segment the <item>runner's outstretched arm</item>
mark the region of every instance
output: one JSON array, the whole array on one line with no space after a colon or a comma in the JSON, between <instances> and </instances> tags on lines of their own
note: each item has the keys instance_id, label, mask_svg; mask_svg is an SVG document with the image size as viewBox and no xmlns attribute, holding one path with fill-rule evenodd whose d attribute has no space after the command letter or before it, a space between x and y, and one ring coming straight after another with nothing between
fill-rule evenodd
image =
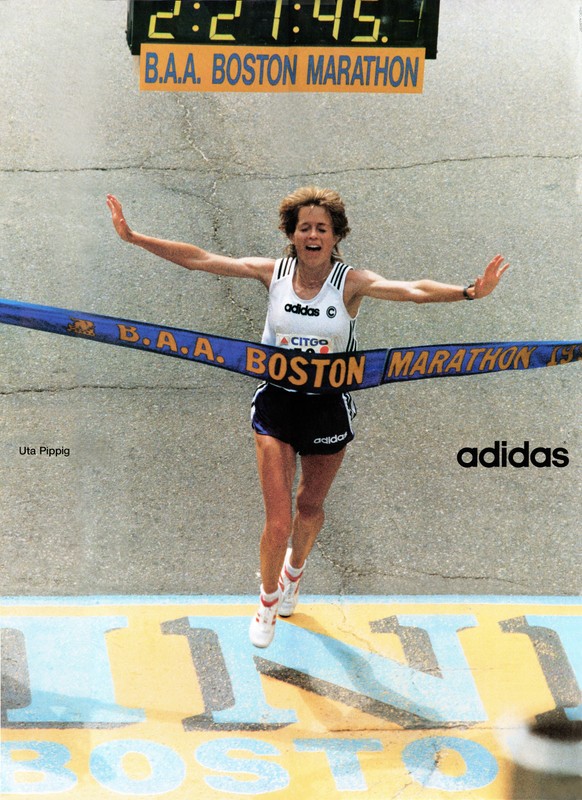
<instances>
[{"instance_id":1,"label":"runner's outstretched arm","mask_svg":"<svg viewBox=\"0 0 582 800\"><path fill-rule=\"evenodd\" d=\"M121 239L126 242L136 245L164 259L190 270L199 270L210 273L233 277L258 279L268 287L274 264L274 259L251 257L237 259L213 253L191 244L161 239L144 235L132 230L125 219L121 203L114 195L107 195L107 204L110 210L114 227Z\"/></svg>"},{"instance_id":2,"label":"runner's outstretched arm","mask_svg":"<svg viewBox=\"0 0 582 800\"><path fill-rule=\"evenodd\" d=\"M501 255L497 255L489 263L481 276L477 277L469 287L445 284L430 280L408 281L392 281L368 270L356 271L350 277L354 284L354 297L370 297L398 301L411 301L417 303L444 302L451 302L467 299L480 299L490 294L497 286L502 276L509 266Z\"/></svg>"}]
</instances>

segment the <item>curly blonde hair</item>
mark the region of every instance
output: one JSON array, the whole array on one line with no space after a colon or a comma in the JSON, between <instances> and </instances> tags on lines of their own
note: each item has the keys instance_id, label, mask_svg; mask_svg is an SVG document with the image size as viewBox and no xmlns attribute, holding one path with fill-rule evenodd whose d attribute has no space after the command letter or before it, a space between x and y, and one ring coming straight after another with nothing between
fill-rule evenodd
<instances>
[{"instance_id":1,"label":"curly blonde hair","mask_svg":"<svg viewBox=\"0 0 582 800\"><path fill-rule=\"evenodd\" d=\"M343 201L339 194L334 190L313 186L297 188L285 197L279 207L280 230L288 236L293 234L297 225L300 208L308 206L319 206L327 210L331 218L334 235L339 237L339 241L343 240L350 231ZM294 257L296 256L295 246L291 243L286 247L286 253ZM332 255L336 258L341 258L340 250L335 245Z\"/></svg>"}]
</instances>

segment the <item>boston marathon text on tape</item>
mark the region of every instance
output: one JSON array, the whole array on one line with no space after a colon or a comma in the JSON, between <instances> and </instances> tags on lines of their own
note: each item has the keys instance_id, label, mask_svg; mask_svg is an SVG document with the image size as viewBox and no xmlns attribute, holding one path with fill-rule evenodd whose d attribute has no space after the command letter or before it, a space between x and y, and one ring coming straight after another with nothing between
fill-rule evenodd
<instances>
[{"instance_id":1,"label":"boston marathon text on tape","mask_svg":"<svg viewBox=\"0 0 582 800\"><path fill-rule=\"evenodd\" d=\"M386 380L410 379L452 374L473 374L485 372L532 368L532 356L537 353L539 346L535 343L496 343L494 344L444 346L440 347L420 347L391 350L386 371ZM582 349L580 345L572 344L556 344L552 348L545 366L552 366L569 363L582 358Z\"/></svg>"},{"instance_id":2,"label":"boston marathon text on tape","mask_svg":"<svg viewBox=\"0 0 582 800\"><path fill-rule=\"evenodd\" d=\"M420 347L390 350L382 382L453 375L470 374L532 368L532 355L538 352L539 345L506 343L496 345L433 347ZM262 379L285 383L295 388L324 389L363 389L366 376L366 353L332 354L328 357L299 355L294 353L274 352L247 344L244 372ZM582 347L578 345L560 345L551 348L546 366L565 364L582 358ZM200 336L196 341L190 357L224 364L224 357L214 354L210 338ZM155 343L146 338L144 343L162 351L166 348L177 355L179 347L171 331L160 330ZM140 342L140 335L136 327L119 324L119 337L122 342ZM182 354L191 354L185 347Z\"/></svg>"},{"instance_id":3,"label":"boston marathon text on tape","mask_svg":"<svg viewBox=\"0 0 582 800\"><path fill-rule=\"evenodd\" d=\"M48 598L36 607L30 598L6 599L2 617L3 673L2 795L69 793L72 800L93 800L100 789L124 795L170 795L169 800L274 793L283 800L297 796L298 787L309 785L314 797L339 798L342 792L357 791L384 800L414 783L414 798L433 800L462 792L463 799L504 797L499 781L504 756L492 730L508 708L523 716L569 720L582 720L579 602L574 598L306 598L295 623L280 621L274 643L259 655L248 641L249 598L86 598L85 604L64 598Z\"/></svg>"},{"instance_id":4,"label":"boston marathon text on tape","mask_svg":"<svg viewBox=\"0 0 582 800\"><path fill-rule=\"evenodd\" d=\"M311 92L315 91L338 92L422 93L424 72L424 50L416 48L400 49L372 48L285 48L194 45L162 45L142 44L140 60L140 89L152 91L182 91Z\"/></svg>"},{"instance_id":5,"label":"boston marathon text on tape","mask_svg":"<svg viewBox=\"0 0 582 800\"><path fill-rule=\"evenodd\" d=\"M343 357L315 358L308 359L303 356L276 352L270 354L259 347L246 345L245 356L244 373L261 378L267 378L275 382L285 381L297 388L307 387L318 389L327 386L335 388L346 386L357 388L364 378L365 355ZM197 360L205 359L218 365L224 365L225 361L224 357L214 352L211 339L203 336L197 337L193 348L179 347L172 331L160 330L154 342L148 338L142 339L135 325L119 324L119 341L126 343L137 343L141 341L147 347L151 346L160 351L166 349L175 354L187 355ZM306 369L309 365L313 374L312 381Z\"/></svg>"},{"instance_id":6,"label":"boston marathon text on tape","mask_svg":"<svg viewBox=\"0 0 582 800\"><path fill-rule=\"evenodd\" d=\"M392 382L529 369L572 363L582 359L582 343L555 341L432 345L338 353L321 353L277 347L176 328L161 327L153 324L58 308L0 299L0 322L12 325L138 349L211 365L301 391L336 392L369 388Z\"/></svg>"}]
</instances>

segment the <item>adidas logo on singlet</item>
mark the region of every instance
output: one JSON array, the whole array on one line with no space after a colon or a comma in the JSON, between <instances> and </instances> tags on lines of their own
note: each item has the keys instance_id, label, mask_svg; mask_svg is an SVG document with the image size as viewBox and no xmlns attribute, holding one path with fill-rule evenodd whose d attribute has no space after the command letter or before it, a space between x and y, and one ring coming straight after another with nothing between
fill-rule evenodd
<instances>
[{"instance_id":1,"label":"adidas logo on singlet","mask_svg":"<svg viewBox=\"0 0 582 800\"><path fill-rule=\"evenodd\" d=\"M287 303L284 308L285 311L290 313L307 316L319 316L319 309L315 308L311 308L305 304L305 306L299 303L295 304Z\"/></svg>"}]
</instances>

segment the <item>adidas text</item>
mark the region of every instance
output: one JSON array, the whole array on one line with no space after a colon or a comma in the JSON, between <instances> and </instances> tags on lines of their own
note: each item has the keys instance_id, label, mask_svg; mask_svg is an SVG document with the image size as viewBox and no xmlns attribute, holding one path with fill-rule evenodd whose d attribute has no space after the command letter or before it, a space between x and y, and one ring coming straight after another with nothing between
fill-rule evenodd
<instances>
[{"instance_id":1,"label":"adidas text","mask_svg":"<svg viewBox=\"0 0 582 800\"><path fill-rule=\"evenodd\" d=\"M319 309L315 308L310 308L309 306L300 304L300 303L295 304L287 303L285 306L285 311L290 313L307 316L319 316Z\"/></svg>"},{"instance_id":2,"label":"adidas text","mask_svg":"<svg viewBox=\"0 0 582 800\"><path fill-rule=\"evenodd\" d=\"M335 435L331 437L324 437L314 439L314 444L334 444L342 441L348 436L347 432L339 435Z\"/></svg>"},{"instance_id":3,"label":"adidas text","mask_svg":"<svg viewBox=\"0 0 582 800\"><path fill-rule=\"evenodd\" d=\"M507 449L507 441L495 441L493 446L480 449L476 447L465 447L460 449L457 454L457 460L460 466L467 468L482 466L488 468L506 467L525 468L532 466L540 468L553 466L558 467L564 467L569 464L568 449L562 448L538 447L531 449L529 441L525 441L522 446Z\"/></svg>"}]
</instances>

